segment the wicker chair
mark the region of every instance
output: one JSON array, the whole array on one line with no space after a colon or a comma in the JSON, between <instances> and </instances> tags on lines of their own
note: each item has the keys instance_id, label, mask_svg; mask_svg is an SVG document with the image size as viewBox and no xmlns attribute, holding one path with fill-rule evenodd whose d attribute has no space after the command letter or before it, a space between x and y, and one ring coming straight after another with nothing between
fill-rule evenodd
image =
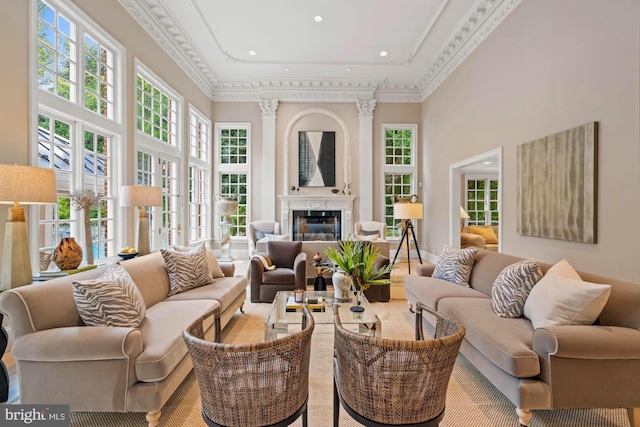
<instances>
[{"instance_id":1,"label":"wicker chair","mask_svg":"<svg viewBox=\"0 0 640 427\"><path fill-rule=\"evenodd\" d=\"M334 310L335 339L334 366L334 427L339 425L340 403L347 413L361 424L374 427L396 425L427 426L437 426L443 417L448 383L466 330L460 323L417 303L416 312L416 341L384 339L359 334L343 328L337 310ZM422 309L436 315L437 321L434 339L423 340Z\"/></svg>"},{"instance_id":2,"label":"wicker chair","mask_svg":"<svg viewBox=\"0 0 640 427\"><path fill-rule=\"evenodd\" d=\"M199 385L202 403L203 420L210 426L240 427L277 426L288 426L302 415L303 426L307 427L307 409L311 336L314 329L314 320L305 305L301 331L272 341L249 344L226 344L204 341L203 336L203 322L207 316L203 316L190 325L183 333L194 367L194 371ZM215 316L214 320L219 326L219 317ZM220 332L217 325L215 331ZM219 333L215 339L219 341Z\"/></svg>"}]
</instances>

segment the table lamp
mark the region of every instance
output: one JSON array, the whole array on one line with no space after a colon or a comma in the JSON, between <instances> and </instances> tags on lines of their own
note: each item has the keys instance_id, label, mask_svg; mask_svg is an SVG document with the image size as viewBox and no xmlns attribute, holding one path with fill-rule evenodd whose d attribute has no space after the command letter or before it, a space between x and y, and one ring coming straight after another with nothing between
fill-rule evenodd
<instances>
[{"instance_id":1,"label":"table lamp","mask_svg":"<svg viewBox=\"0 0 640 427\"><path fill-rule=\"evenodd\" d=\"M461 232L464 227L464 225L465 219L469 219L470 218L467 212L460 206L460 214Z\"/></svg>"},{"instance_id":2,"label":"table lamp","mask_svg":"<svg viewBox=\"0 0 640 427\"><path fill-rule=\"evenodd\" d=\"M26 205L37 204L57 204L56 178L54 170L14 164L0 164L0 204L13 204L9 209L5 230L5 236L0 290L7 290L32 283L33 276L24 208L20 204Z\"/></svg>"},{"instance_id":3,"label":"table lamp","mask_svg":"<svg viewBox=\"0 0 640 427\"><path fill-rule=\"evenodd\" d=\"M139 207L137 239L137 249L140 256L145 255L150 253L149 225L147 212L145 208L149 206L162 206L162 188L158 187L139 185L121 186L120 201L120 205L124 207Z\"/></svg>"},{"instance_id":4,"label":"table lamp","mask_svg":"<svg viewBox=\"0 0 640 427\"><path fill-rule=\"evenodd\" d=\"M393 203L394 219L400 219L404 221L405 225L401 240L400 242L392 264L395 264L397 258L402 248L403 242L406 240L408 263L408 271L411 275L410 266L410 243L408 234L410 229L417 252L420 263L422 265L422 261L419 248L415 234L413 225L411 219L423 219L423 207L422 203L405 201L403 202Z\"/></svg>"}]
</instances>

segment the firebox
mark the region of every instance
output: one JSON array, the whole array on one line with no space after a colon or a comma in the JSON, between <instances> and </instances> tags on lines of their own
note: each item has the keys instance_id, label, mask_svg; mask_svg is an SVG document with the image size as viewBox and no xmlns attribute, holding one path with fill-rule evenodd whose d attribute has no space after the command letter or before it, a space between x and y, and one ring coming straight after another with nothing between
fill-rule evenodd
<instances>
[{"instance_id":1,"label":"firebox","mask_svg":"<svg viewBox=\"0 0 640 427\"><path fill-rule=\"evenodd\" d=\"M336 241L341 239L341 210L293 210L292 232L294 241Z\"/></svg>"}]
</instances>

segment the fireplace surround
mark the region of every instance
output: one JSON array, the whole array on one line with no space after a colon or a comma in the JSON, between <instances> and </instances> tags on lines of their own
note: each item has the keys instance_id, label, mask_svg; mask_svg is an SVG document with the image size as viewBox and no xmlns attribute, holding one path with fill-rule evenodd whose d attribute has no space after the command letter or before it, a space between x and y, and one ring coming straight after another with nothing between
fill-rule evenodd
<instances>
[{"instance_id":1,"label":"fireplace surround","mask_svg":"<svg viewBox=\"0 0 640 427\"><path fill-rule=\"evenodd\" d=\"M280 203L280 220L282 233L290 233L292 240L304 240L308 241L323 240L334 240L346 239L353 229L353 203L356 196L352 195L279 195ZM301 218L305 216L309 217L306 220L307 229L301 230L302 221L295 227L295 217ZM294 215L294 211L299 213ZM304 213L301 217L300 212Z\"/></svg>"}]
</instances>

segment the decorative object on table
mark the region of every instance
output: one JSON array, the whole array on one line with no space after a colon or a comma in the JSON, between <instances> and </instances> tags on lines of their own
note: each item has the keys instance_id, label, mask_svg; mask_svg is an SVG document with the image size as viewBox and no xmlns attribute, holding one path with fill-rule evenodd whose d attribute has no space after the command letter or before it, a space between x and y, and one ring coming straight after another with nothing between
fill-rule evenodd
<instances>
[{"instance_id":1,"label":"decorative object on table","mask_svg":"<svg viewBox=\"0 0 640 427\"><path fill-rule=\"evenodd\" d=\"M597 244L596 228L597 224L597 165L598 121L583 125L519 145L517 149L517 233L523 235L573 241Z\"/></svg>"},{"instance_id":2,"label":"decorative object on table","mask_svg":"<svg viewBox=\"0 0 640 427\"><path fill-rule=\"evenodd\" d=\"M69 270L76 269L81 264L83 257L83 252L81 246L77 243L73 237L66 237L61 239L60 243L56 247L54 253L54 262L60 270Z\"/></svg>"},{"instance_id":3,"label":"decorative object on table","mask_svg":"<svg viewBox=\"0 0 640 427\"><path fill-rule=\"evenodd\" d=\"M158 187L141 185L131 185L121 187L120 200L120 205L124 207L139 207L137 239L137 247L139 255L146 255L150 253L149 225L146 207L162 206L163 200L162 188Z\"/></svg>"},{"instance_id":4,"label":"decorative object on table","mask_svg":"<svg viewBox=\"0 0 640 427\"><path fill-rule=\"evenodd\" d=\"M465 224L465 220L470 218L468 214L463 208L464 207L460 206L460 223L461 229L460 227L461 233L463 229Z\"/></svg>"},{"instance_id":5,"label":"decorative object on table","mask_svg":"<svg viewBox=\"0 0 640 427\"><path fill-rule=\"evenodd\" d=\"M343 194L346 195L350 195L351 193L351 183L345 183L343 187Z\"/></svg>"},{"instance_id":6,"label":"decorative object on table","mask_svg":"<svg viewBox=\"0 0 640 427\"><path fill-rule=\"evenodd\" d=\"M336 188L332 188L334 189L331 189L331 193L334 193L332 194L337 195L340 191L340 190Z\"/></svg>"},{"instance_id":7,"label":"decorative object on table","mask_svg":"<svg viewBox=\"0 0 640 427\"><path fill-rule=\"evenodd\" d=\"M139 255L139 252L133 248L124 248L123 250L118 253L118 255L122 260L126 260L134 258Z\"/></svg>"},{"instance_id":8,"label":"decorative object on table","mask_svg":"<svg viewBox=\"0 0 640 427\"><path fill-rule=\"evenodd\" d=\"M300 131L298 146L299 148L298 163L299 187L331 187L335 186L335 131L323 132Z\"/></svg>"},{"instance_id":9,"label":"decorative object on table","mask_svg":"<svg viewBox=\"0 0 640 427\"><path fill-rule=\"evenodd\" d=\"M410 244L408 235L410 230L418 256L421 265L422 261L419 248L415 234L412 222L413 219L423 219L423 204L417 202L418 199L416 195L412 195L407 198L401 198L397 196L393 196L395 200L393 205L394 219L398 219L402 220L402 226L403 230L402 237L392 263L395 264L397 258L402 249L402 245L406 238L408 269L408 273L411 274L410 265Z\"/></svg>"},{"instance_id":10,"label":"decorative object on table","mask_svg":"<svg viewBox=\"0 0 640 427\"><path fill-rule=\"evenodd\" d=\"M335 296L336 300L343 300L347 298L344 294L344 286L350 281L350 286L356 296L356 305L350 308L353 311L362 311L363 309L360 304L362 293L372 285L385 284L389 284L391 280L383 278L392 271L393 265L391 264L379 269L375 269L375 263L380 254L380 249L372 245L368 242L348 239L340 241L338 247L329 247L324 252L334 265L328 268L338 277L334 282ZM338 272L342 272L343 276Z\"/></svg>"},{"instance_id":11,"label":"decorative object on table","mask_svg":"<svg viewBox=\"0 0 640 427\"><path fill-rule=\"evenodd\" d=\"M314 256L313 258L316 263L320 263L322 260L322 256L318 251Z\"/></svg>"},{"instance_id":12,"label":"decorative object on table","mask_svg":"<svg viewBox=\"0 0 640 427\"><path fill-rule=\"evenodd\" d=\"M221 233L221 256L218 260L225 261L232 261L233 259L230 253L230 229L233 224L231 221L231 215L236 212L239 204L238 201L238 195L235 194L227 196L222 196L219 194L215 194L214 199L219 215L223 217L219 224Z\"/></svg>"},{"instance_id":13,"label":"decorative object on table","mask_svg":"<svg viewBox=\"0 0 640 427\"><path fill-rule=\"evenodd\" d=\"M1 282L1 290L7 290L31 283L33 275L24 209L20 204L57 204L56 179L54 170L13 164L9 165L3 163L0 167L0 204L10 204L14 205L9 210L6 224Z\"/></svg>"},{"instance_id":14,"label":"decorative object on table","mask_svg":"<svg viewBox=\"0 0 640 427\"><path fill-rule=\"evenodd\" d=\"M81 189L72 192L70 197L71 203L76 209L83 212L84 222L85 242L87 254L87 264L93 265L94 261L92 232L91 227L91 208L95 208L99 207L100 200L100 196L95 193L92 189Z\"/></svg>"}]
</instances>

